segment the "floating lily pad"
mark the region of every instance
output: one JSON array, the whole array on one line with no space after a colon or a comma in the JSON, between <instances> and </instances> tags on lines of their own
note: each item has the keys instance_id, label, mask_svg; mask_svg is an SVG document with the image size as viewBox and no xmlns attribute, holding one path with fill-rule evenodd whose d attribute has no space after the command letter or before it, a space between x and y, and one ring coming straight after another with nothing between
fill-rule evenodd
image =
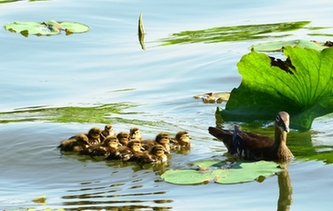
<instances>
[{"instance_id":1,"label":"floating lily pad","mask_svg":"<svg viewBox=\"0 0 333 211\"><path fill-rule=\"evenodd\" d=\"M238 161L234 163L223 162L213 161L202 161L194 163L198 167L197 169L177 170L168 170L163 174L161 176L165 181L170 183L184 185L189 185L206 183L212 181L216 183L225 184L234 184L239 183L250 182L256 180L257 178L268 177L276 173L282 171L280 167L277 163L273 162L264 161L252 162L244 162Z\"/></svg>"},{"instance_id":2,"label":"floating lily pad","mask_svg":"<svg viewBox=\"0 0 333 211\"><path fill-rule=\"evenodd\" d=\"M228 100L230 96L230 92L218 92L214 93L212 92L208 92L210 93L200 94L193 96L196 99L203 99L201 100L205 103L221 103L227 101L229 101Z\"/></svg>"},{"instance_id":3,"label":"floating lily pad","mask_svg":"<svg viewBox=\"0 0 333 211\"><path fill-rule=\"evenodd\" d=\"M295 45L305 48L309 48L314 49L320 51L328 47L323 44L314 41L302 40L291 40L289 41L279 41L263 43L258 44L251 47L252 50L260 52L271 52L282 51L283 47L290 46L297 46Z\"/></svg>"},{"instance_id":4,"label":"floating lily pad","mask_svg":"<svg viewBox=\"0 0 333 211\"><path fill-rule=\"evenodd\" d=\"M36 22L21 22L17 21L12 23L9 23L5 24L4 28L10 32L19 33L26 37L29 35L35 35L40 36L44 35L47 36L60 34L62 30L63 31L68 35L74 33L81 33L86 32L90 30L89 26L80 23L72 22L58 22L54 20L48 20L50 21L40 22L42 23Z\"/></svg>"}]
</instances>

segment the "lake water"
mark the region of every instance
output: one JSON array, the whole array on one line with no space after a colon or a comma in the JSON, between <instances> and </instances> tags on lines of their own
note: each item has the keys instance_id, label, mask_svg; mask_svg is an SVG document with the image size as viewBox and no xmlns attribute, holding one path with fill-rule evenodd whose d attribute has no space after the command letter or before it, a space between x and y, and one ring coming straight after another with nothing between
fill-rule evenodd
<instances>
[{"instance_id":1,"label":"lake water","mask_svg":"<svg viewBox=\"0 0 333 211\"><path fill-rule=\"evenodd\" d=\"M1 114L0 141L1 145L0 162L0 209L9 210L26 209L30 207L40 210L47 208L73 210L261 210L331 210L333 189L332 166L325 158L311 159L297 152L297 143L303 141L312 146L325 146L327 151L332 151L333 141L333 117L320 118L313 123L311 131L306 133L291 132L289 142L296 157L288 166L288 171L268 178L263 183L255 182L232 185L220 185L212 183L203 185L183 186L166 183L159 176L165 169L190 168L192 163L198 160L212 159L225 160L225 147L208 134L207 127L215 125L215 111L217 104L204 104L192 96L213 91L230 91L241 83L241 77L237 70L236 64L252 45L278 39L271 37L261 39L212 43L199 43L162 46L161 39L167 38L173 33L189 30L200 30L214 27L263 24L302 21L312 21L307 27L332 27L332 11L333 1L321 0L309 2L289 1L248 1L244 0L228 1L133 1L129 0L117 1L76 1L55 0L35 2L21 1L13 3L0 4L0 19L2 25L16 21L31 21L42 22L48 20L79 22L90 25L91 29L88 33L38 37L31 34L28 38L0 29L0 110ZM60 141L80 132L88 131L93 126L103 127L104 123L90 120L95 115L86 116L87 121L71 122L45 120L45 113L15 112L35 108L91 107L116 103L135 105L109 117L116 131L122 131L134 126L140 127L145 137L151 138L161 131L167 131L174 135L179 130L187 130L192 137L193 149L187 154L173 154L167 165L141 169L137 164L128 163L96 161L75 155L61 155L56 147ZM325 42L333 37L321 36L309 36L313 31L305 28L282 34L290 34L278 40L304 39ZM144 20L146 49L142 50L138 40L137 23L140 12ZM48 196L46 205L39 205L30 200L42 195ZM315 31L324 34L333 34L332 28ZM268 129L267 133L272 135L272 130Z\"/></svg>"}]
</instances>

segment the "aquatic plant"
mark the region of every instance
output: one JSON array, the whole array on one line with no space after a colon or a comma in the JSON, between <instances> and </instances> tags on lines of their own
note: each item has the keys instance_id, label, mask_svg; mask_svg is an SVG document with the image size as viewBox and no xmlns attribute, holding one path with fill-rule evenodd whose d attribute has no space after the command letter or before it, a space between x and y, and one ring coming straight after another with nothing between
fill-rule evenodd
<instances>
[{"instance_id":1,"label":"aquatic plant","mask_svg":"<svg viewBox=\"0 0 333 211\"><path fill-rule=\"evenodd\" d=\"M68 35L75 33L81 33L86 32L90 30L90 27L81 23L73 22L58 22L54 20L48 20L50 21L40 22L42 23L36 22L21 22L17 21L12 23L8 23L4 25L4 28L8 31L15 33L19 33L24 36L27 37L30 35L35 35L40 36L45 35L47 36L60 34L62 30L63 31Z\"/></svg>"},{"instance_id":2,"label":"aquatic plant","mask_svg":"<svg viewBox=\"0 0 333 211\"><path fill-rule=\"evenodd\" d=\"M200 161L193 164L199 167L195 169L175 170L168 170L160 176L166 181L170 183L176 184L187 185L207 183L212 181L216 183L225 184L233 184L237 183L250 182L255 180L259 178L272 176L273 174L281 171L280 167L277 163L273 162L262 161L254 162L245 162L239 161L232 163L221 161L215 161L210 160L206 161Z\"/></svg>"},{"instance_id":3,"label":"aquatic plant","mask_svg":"<svg viewBox=\"0 0 333 211\"><path fill-rule=\"evenodd\" d=\"M262 121L269 121L274 117L276 113L282 110L287 111L291 117L290 127L301 130L310 130L314 118L333 112L333 48L328 48L321 51L299 47L285 46L283 53L287 59L285 61L276 58L270 57L266 54L260 53L254 51L244 56L237 65L239 72L242 76L242 81L238 88L234 88L226 105L225 109L218 108L217 113L220 114L224 121L231 121L252 122L257 120Z\"/></svg>"}]
</instances>

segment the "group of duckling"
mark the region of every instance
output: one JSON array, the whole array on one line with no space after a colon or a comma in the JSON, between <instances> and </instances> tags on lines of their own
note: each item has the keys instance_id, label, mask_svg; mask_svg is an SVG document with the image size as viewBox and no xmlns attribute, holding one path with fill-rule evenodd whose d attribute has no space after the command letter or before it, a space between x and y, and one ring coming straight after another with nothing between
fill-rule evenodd
<instances>
[{"instance_id":1,"label":"group of duckling","mask_svg":"<svg viewBox=\"0 0 333 211\"><path fill-rule=\"evenodd\" d=\"M155 140L147 139L148 140L143 139L139 128L131 128L129 132L119 132L117 135L112 126L113 125L107 124L104 129L98 127L94 127L89 130L88 133L80 133L67 139L62 141L58 147L63 152L78 152L82 155L88 155L92 157L101 156L108 160L136 161L140 163L162 163L168 160L167 154L170 154L172 150L179 150L183 149L190 150L191 148L190 135L185 131L179 131L172 139L169 134L165 132L159 133L155 138Z\"/></svg>"}]
</instances>

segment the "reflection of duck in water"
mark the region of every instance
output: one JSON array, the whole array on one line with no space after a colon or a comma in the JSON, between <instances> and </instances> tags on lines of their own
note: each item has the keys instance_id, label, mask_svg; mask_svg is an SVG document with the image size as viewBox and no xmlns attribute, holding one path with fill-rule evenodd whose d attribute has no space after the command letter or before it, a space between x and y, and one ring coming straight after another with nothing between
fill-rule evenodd
<instances>
[{"instance_id":1,"label":"reflection of duck in water","mask_svg":"<svg viewBox=\"0 0 333 211\"><path fill-rule=\"evenodd\" d=\"M122 146L127 146L127 145L129 141L129 136L130 136L128 132L121 132L117 134L117 137L119 141Z\"/></svg>"},{"instance_id":2,"label":"reflection of duck in water","mask_svg":"<svg viewBox=\"0 0 333 211\"><path fill-rule=\"evenodd\" d=\"M56 148L60 148L61 151L67 151L65 152L74 151L79 152L89 147L90 146L89 141L89 140L86 134L82 133L65 140L61 141L60 145Z\"/></svg>"},{"instance_id":3,"label":"reflection of duck in water","mask_svg":"<svg viewBox=\"0 0 333 211\"><path fill-rule=\"evenodd\" d=\"M101 133L100 136L100 140L101 142L106 138L109 136L116 136L116 133L115 133L111 124L107 124L104 129Z\"/></svg>"},{"instance_id":4,"label":"reflection of duck in water","mask_svg":"<svg viewBox=\"0 0 333 211\"><path fill-rule=\"evenodd\" d=\"M154 146L158 145L162 145L164 148L166 153L170 154L170 144L169 146L170 140L170 136L169 134L165 132L160 132L155 138L155 140L143 140L142 142L142 146L145 150L150 151Z\"/></svg>"},{"instance_id":5,"label":"reflection of duck in water","mask_svg":"<svg viewBox=\"0 0 333 211\"><path fill-rule=\"evenodd\" d=\"M130 139L131 140L140 140L141 142L142 138L141 132L139 128L133 127L135 128L131 128L130 131L130 135L129 133Z\"/></svg>"},{"instance_id":6,"label":"reflection of duck in water","mask_svg":"<svg viewBox=\"0 0 333 211\"><path fill-rule=\"evenodd\" d=\"M184 149L191 149L192 145L190 141L190 137L187 131L179 131L175 136L175 138L170 140L170 148L173 149L179 149L177 150Z\"/></svg>"},{"instance_id":7,"label":"reflection of duck in water","mask_svg":"<svg viewBox=\"0 0 333 211\"><path fill-rule=\"evenodd\" d=\"M161 145L154 145L149 151L146 151L140 154L137 158L138 163L144 164L145 163L152 163L159 164L167 161L167 157L165 154L165 148Z\"/></svg>"},{"instance_id":8,"label":"reflection of duck in water","mask_svg":"<svg viewBox=\"0 0 333 211\"><path fill-rule=\"evenodd\" d=\"M106 157L112 155L110 154L115 154L116 150L117 151L119 143L117 137L115 136L110 136L105 139L104 140L102 143L93 145L89 147L82 151L81 150L81 154L85 155L96 156L104 156Z\"/></svg>"},{"instance_id":9,"label":"reflection of duck in water","mask_svg":"<svg viewBox=\"0 0 333 211\"><path fill-rule=\"evenodd\" d=\"M259 134L251 132L245 132L240 129L240 127L236 126L234 132L232 133L228 130L224 130L219 128L213 127L209 127L209 133L225 143L225 145L230 153L242 159L251 160L274 160L285 161L290 160L293 156L292 152L289 149L286 144L287 134L289 131L289 113L282 111L277 114L275 121L275 138L274 140L269 137Z\"/></svg>"}]
</instances>

